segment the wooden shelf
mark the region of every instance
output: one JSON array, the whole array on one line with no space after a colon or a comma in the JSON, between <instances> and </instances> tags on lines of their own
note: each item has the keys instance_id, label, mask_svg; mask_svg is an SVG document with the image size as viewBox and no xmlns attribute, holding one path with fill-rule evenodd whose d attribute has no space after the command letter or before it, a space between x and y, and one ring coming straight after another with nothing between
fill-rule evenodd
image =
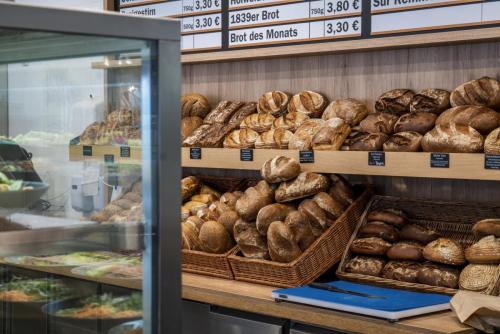
<instances>
[{"instance_id":1,"label":"wooden shelf","mask_svg":"<svg viewBox=\"0 0 500 334\"><path fill-rule=\"evenodd\" d=\"M94 69L119 69L136 67L140 67L142 63L141 59L127 59L123 60L107 60L100 62L92 62L91 64L91 68Z\"/></svg>"},{"instance_id":2,"label":"wooden shelf","mask_svg":"<svg viewBox=\"0 0 500 334\"><path fill-rule=\"evenodd\" d=\"M395 176L415 177L461 179L490 180L500 180L500 170L484 169L485 154L478 154L449 153L449 168L430 168L430 153L424 152L413 153L397 152L385 152L385 166L368 166L368 152L322 151L315 151L315 162L302 164L303 170L325 173L332 173L366 175ZM299 152L292 150L277 150L257 149L253 150L253 162L240 161L240 150L223 148L202 148L202 159L198 160L190 159L190 148L182 148L182 167L217 168L251 170L259 170L265 161L278 155L282 155L299 159Z\"/></svg>"},{"instance_id":3,"label":"wooden shelf","mask_svg":"<svg viewBox=\"0 0 500 334\"><path fill-rule=\"evenodd\" d=\"M128 164L142 164L142 154L141 147L127 146L96 145L70 145L69 154L70 161L74 161L97 160L105 162L110 162Z\"/></svg>"},{"instance_id":4,"label":"wooden shelf","mask_svg":"<svg viewBox=\"0 0 500 334\"><path fill-rule=\"evenodd\" d=\"M419 333L459 333L463 334L476 333L474 329L460 323L451 311L447 311L423 316L414 317L394 323L389 322L385 320L315 307L290 303L276 303L271 297L271 293L275 288L266 286L183 273L183 298L190 300L276 317L327 328L334 329L341 332L358 333L410 334Z\"/></svg>"}]
</instances>

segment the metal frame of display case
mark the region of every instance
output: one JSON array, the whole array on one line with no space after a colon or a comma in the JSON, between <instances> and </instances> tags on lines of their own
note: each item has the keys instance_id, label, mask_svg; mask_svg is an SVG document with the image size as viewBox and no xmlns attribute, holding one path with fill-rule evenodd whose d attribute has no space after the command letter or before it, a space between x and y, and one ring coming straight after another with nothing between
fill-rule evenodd
<instances>
[{"instance_id":1,"label":"metal frame of display case","mask_svg":"<svg viewBox=\"0 0 500 334\"><path fill-rule=\"evenodd\" d=\"M151 147L151 150L143 150L143 182L152 185L152 190L144 192L145 214L152 219L146 226L144 241L146 246L144 254L145 269L143 286L145 334L181 333L181 276L179 208L181 204L180 191L181 166L180 159L180 88L181 78L180 55L180 23L176 20L154 19L126 16L117 14L43 8L7 3L0 3L0 29L28 30L54 34L44 34L39 38L17 40L9 36L12 47L3 47L0 51L0 63L7 63L89 56L117 51L123 52L128 50L113 50L108 43L104 43L98 37L135 39L139 42L146 40L151 42L150 54L143 54L142 83L142 96L150 96L150 99L142 99L142 126L144 130L150 130L151 136L143 139L143 147ZM87 39L76 39L70 48L53 48L51 43L45 43L47 38L55 40L62 39L57 33L87 35ZM137 49L135 41L129 41L131 49ZM69 45L67 37L62 45Z\"/></svg>"}]
</instances>

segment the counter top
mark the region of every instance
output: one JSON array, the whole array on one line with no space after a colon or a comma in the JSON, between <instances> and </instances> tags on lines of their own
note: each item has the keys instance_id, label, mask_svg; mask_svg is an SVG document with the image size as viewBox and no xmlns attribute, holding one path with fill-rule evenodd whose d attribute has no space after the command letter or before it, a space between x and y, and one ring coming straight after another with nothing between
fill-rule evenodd
<instances>
[{"instance_id":1,"label":"counter top","mask_svg":"<svg viewBox=\"0 0 500 334\"><path fill-rule=\"evenodd\" d=\"M183 298L190 300L276 317L288 319L303 323L347 332L366 333L382 333L387 334L398 333L477 333L471 327L461 324L451 311L448 311L410 318L395 323L391 323L385 320L303 305L288 303L276 303L271 297L271 292L276 288L254 284L183 273Z\"/></svg>"}]
</instances>

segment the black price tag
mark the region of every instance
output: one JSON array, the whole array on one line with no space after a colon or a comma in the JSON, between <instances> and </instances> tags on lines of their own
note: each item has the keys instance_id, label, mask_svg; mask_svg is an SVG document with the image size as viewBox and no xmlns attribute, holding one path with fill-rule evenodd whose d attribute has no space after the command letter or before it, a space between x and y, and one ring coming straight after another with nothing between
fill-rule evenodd
<instances>
[{"instance_id":1,"label":"black price tag","mask_svg":"<svg viewBox=\"0 0 500 334\"><path fill-rule=\"evenodd\" d=\"M299 159L300 163L314 163L314 151L310 150L306 150L308 151L299 151Z\"/></svg>"},{"instance_id":2,"label":"black price tag","mask_svg":"<svg viewBox=\"0 0 500 334\"><path fill-rule=\"evenodd\" d=\"M92 156L92 146L83 146L83 156Z\"/></svg>"},{"instance_id":3,"label":"black price tag","mask_svg":"<svg viewBox=\"0 0 500 334\"><path fill-rule=\"evenodd\" d=\"M131 154L130 147L128 146L121 146L120 149L120 157L127 158L129 158Z\"/></svg>"},{"instance_id":4,"label":"black price tag","mask_svg":"<svg viewBox=\"0 0 500 334\"><path fill-rule=\"evenodd\" d=\"M430 167L433 168L449 168L450 164L449 159L449 154L447 153L431 153L430 156Z\"/></svg>"},{"instance_id":5,"label":"black price tag","mask_svg":"<svg viewBox=\"0 0 500 334\"><path fill-rule=\"evenodd\" d=\"M190 147L190 159L195 160L201 160L202 158L202 152L201 148L192 147L191 149Z\"/></svg>"},{"instance_id":6,"label":"black price tag","mask_svg":"<svg viewBox=\"0 0 500 334\"><path fill-rule=\"evenodd\" d=\"M240 149L240 161L253 161L253 150L251 149Z\"/></svg>"},{"instance_id":7,"label":"black price tag","mask_svg":"<svg viewBox=\"0 0 500 334\"><path fill-rule=\"evenodd\" d=\"M500 155L494 154L485 154L485 162L484 167L485 169L500 170Z\"/></svg>"},{"instance_id":8,"label":"black price tag","mask_svg":"<svg viewBox=\"0 0 500 334\"><path fill-rule=\"evenodd\" d=\"M385 152L380 152L376 151L374 152L368 152L368 165L371 166L385 166Z\"/></svg>"},{"instance_id":9,"label":"black price tag","mask_svg":"<svg viewBox=\"0 0 500 334\"><path fill-rule=\"evenodd\" d=\"M114 163L114 155L110 154L106 154L105 153L104 158L105 163Z\"/></svg>"}]
</instances>

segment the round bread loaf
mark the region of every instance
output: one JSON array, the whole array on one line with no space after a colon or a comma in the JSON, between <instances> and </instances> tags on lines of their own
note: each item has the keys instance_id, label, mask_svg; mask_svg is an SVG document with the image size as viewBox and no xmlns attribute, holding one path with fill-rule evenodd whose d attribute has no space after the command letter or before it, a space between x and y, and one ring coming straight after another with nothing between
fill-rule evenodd
<instances>
[{"instance_id":1,"label":"round bread loaf","mask_svg":"<svg viewBox=\"0 0 500 334\"><path fill-rule=\"evenodd\" d=\"M392 113L400 115L410 112L410 102L413 100L414 92L408 89L395 89L384 93L379 97L375 103L375 109L379 112L383 112Z\"/></svg>"},{"instance_id":2,"label":"round bread loaf","mask_svg":"<svg viewBox=\"0 0 500 334\"><path fill-rule=\"evenodd\" d=\"M246 222L240 219L235 224L233 229L234 233L234 238L244 256L249 258L258 259L270 259L266 238L259 233L254 223Z\"/></svg>"},{"instance_id":3,"label":"round bread loaf","mask_svg":"<svg viewBox=\"0 0 500 334\"><path fill-rule=\"evenodd\" d=\"M434 127L437 118L436 114L425 112L420 112L418 113L411 113L403 115L399 118L395 124L394 129L395 133L411 131L419 133L422 135L424 135Z\"/></svg>"},{"instance_id":4,"label":"round bread loaf","mask_svg":"<svg viewBox=\"0 0 500 334\"><path fill-rule=\"evenodd\" d=\"M270 256L272 260L278 262L287 263L291 262L297 258L303 253L295 239L294 235L292 231L287 225L280 221L276 221L271 223L267 232L267 237L269 252Z\"/></svg>"},{"instance_id":5,"label":"round bread loaf","mask_svg":"<svg viewBox=\"0 0 500 334\"><path fill-rule=\"evenodd\" d=\"M324 122L324 123L318 130L314 135L311 142L311 145L314 150L339 150L351 131L350 127L345 121L340 118L331 118Z\"/></svg>"},{"instance_id":6,"label":"round bread loaf","mask_svg":"<svg viewBox=\"0 0 500 334\"><path fill-rule=\"evenodd\" d=\"M197 216L189 216L185 221L185 222L190 224L194 226L195 226L198 231L202 228L201 227L205 222L205 221Z\"/></svg>"},{"instance_id":7,"label":"round bread loaf","mask_svg":"<svg viewBox=\"0 0 500 334\"><path fill-rule=\"evenodd\" d=\"M422 261L423 257L422 253L423 249L423 245L415 242L409 241L400 241L392 246L387 252L387 257L392 260Z\"/></svg>"},{"instance_id":8,"label":"round bread loaf","mask_svg":"<svg viewBox=\"0 0 500 334\"><path fill-rule=\"evenodd\" d=\"M237 201L235 206L235 210L243 220L247 221L251 221L255 220L260 209L269 204L273 203L274 194L274 190L268 185L266 181L261 181L254 187L250 187L246 189L244 193Z\"/></svg>"},{"instance_id":9,"label":"round bread loaf","mask_svg":"<svg viewBox=\"0 0 500 334\"><path fill-rule=\"evenodd\" d=\"M199 231L193 226L194 225L189 223L183 222L182 224L181 222L182 249L189 250L198 251L202 250L202 248L200 240L198 234Z\"/></svg>"},{"instance_id":10,"label":"round bread loaf","mask_svg":"<svg viewBox=\"0 0 500 334\"><path fill-rule=\"evenodd\" d=\"M494 108L500 108L500 83L498 80L488 77L482 77L482 78L469 81L459 86L451 93L450 100L452 106L473 105L479 105Z\"/></svg>"},{"instance_id":11,"label":"round bread loaf","mask_svg":"<svg viewBox=\"0 0 500 334\"><path fill-rule=\"evenodd\" d=\"M500 263L500 238L496 238L493 234L482 238L477 242L469 247L465 251L465 257L469 263L485 264L496 264Z\"/></svg>"},{"instance_id":12,"label":"round bread loaf","mask_svg":"<svg viewBox=\"0 0 500 334\"><path fill-rule=\"evenodd\" d=\"M469 264L464 268L460 274L459 281L459 285L461 289L469 290L478 292L486 290L495 279L495 277L497 270L500 270L500 265L494 264Z\"/></svg>"},{"instance_id":13,"label":"round bread loaf","mask_svg":"<svg viewBox=\"0 0 500 334\"><path fill-rule=\"evenodd\" d=\"M299 212L305 216L308 220L311 226L313 233L314 237L318 237L334 222L328 218L325 211L321 209L317 203L310 199L305 199L307 200L302 201L298 208Z\"/></svg>"},{"instance_id":14,"label":"round bread loaf","mask_svg":"<svg viewBox=\"0 0 500 334\"><path fill-rule=\"evenodd\" d=\"M349 151L382 151L384 142L388 140L389 136L384 133L362 133L354 137L349 140Z\"/></svg>"},{"instance_id":15,"label":"round bread loaf","mask_svg":"<svg viewBox=\"0 0 500 334\"><path fill-rule=\"evenodd\" d=\"M181 187L182 199L183 201L189 198L195 194L197 192L201 185L201 183L197 178L193 176L188 176L190 177L186 177L181 180Z\"/></svg>"},{"instance_id":16,"label":"round bread loaf","mask_svg":"<svg viewBox=\"0 0 500 334\"><path fill-rule=\"evenodd\" d=\"M401 230L400 235L401 240L409 240L418 242L425 245L439 238L440 234L423 226L415 224L410 224L403 226Z\"/></svg>"},{"instance_id":17,"label":"round bread loaf","mask_svg":"<svg viewBox=\"0 0 500 334\"><path fill-rule=\"evenodd\" d=\"M388 207L387 209L372 211L368 214L367 219L369 222L374 221L380 221L400 228L407 224L408 220L406 214L401 210L393 209Z\"/></svg>"},{"instance_id":18,"label":"round bread loaf","mask_svg":"<svg viewBox=\"0 0 500 334\"><path fill-rule=\"evenodd\" d=\"M303 122L297 129L293 135L290 139L288 148L292 150L307 150L311 149L312 138L322 125L325 121L321 119L308 119Z\"/></svg>"},{"instance_id":19,"label":"round bread loaf","mask_svg":"<svg viewBox=\"0 0 500 334\"><path fill-rule=\"evenodd\" d=\"M242 129L238 129L233 131L227 135L224 139L223 143L223 147L228 148L255 148L255 143L259 137L259 134L255 131L249 128L244 128Z\"/></svg>"},{"instance_id":20,"label":"round bread loaf","mask_svg":"<svg viewBox=\"0 0 500 334\"><path fill-rule=\"evenodd\" d=\"M210 210L214 212L219 216L223 213L231 210L231 208L225 204L219 201L214 201L209 207Z\"/></svg>"},{"instance_id":21,"label":"round bread loaf","mask_svg":"<svg viewBox=\"0 0 500 334\"><path fill-rule=\"evenodd\" d=\"M234 191L236 192L228 192L223 194L220 198L220 202L226 205L230 208L234 210L236 203L236 202L243 194L243 193L239 191Z\"/></svg>"},{"instance_id":22,"label":"round bread loaf","mask_svg":"<svg viewBox=\"0 0 500 334\"><path fill-rule=\"evenodd\" d=\"M423 265L422 265L418 272L417 277L417 281L420 283L429 285L434 286L438 286L456 289L458 286L460 271L459 269L428 263Z\"/></svg>"},{"instance_id":23,"label":"round bread loaf","mask_svg":"<svg viewBox=\"0 0 500 334\"><path fill-rule=\"evenodd\" d=\"M426 245L423 251L423 255L427 260L440 263L451 265L463 265L465 262L465 258L463 249L460 244L450 239L446 238L439 238Z\"/></svg>"},{"instance_id":24,"label":"round bread loaf","mask_svg":"<svg viewBox=\"0 0 500 334\"><path fill-rule=\"evenodd\" d=\"M384 267L380 275L385 278L390 279L412 283L416 283L419 270L421 267L420 263L409 261L389 261Z\"/></svg>"},{"instance_id":25,"label":"round bread loaf","mask_svg":"<svg viewBox=\"0 0 500 334\"><path fill-rule=\"evenodd\" d=\"M484 106L460 106L451 108L442 113L436 120L436 125L445 125L452 124L467 126L471 127L483 135L486 135L495 129L500 125L500 115L494 110Z\"/></svg>"},{"instance_id":26,"label":"round bread loaf","mask_svg":"<svg viewBox=\"0 0 500 334\"><path fill-rule=\"evenodd\" d=\"M280 184L275 193L275 198L277 202L287 202L298 199L303 198L322 192L327 191L329 187L329 179L324 175L311 172L301 172L296 178L282 183Z\"/></svg>"},{"instance_id":27,"label":"round bread loaf","mask_svg":"<svg viewBox=\"0 0 500 334\"><path fill-rule=\"evenodd\" d=\"M366 118L361 121L360 126L360 131L368 133L384 133L390 135L394 133L394 127L399 118L399 117L393 114L386 112L379 112L377 113L369 114Z\"/></svg>"},{"instance_id":28,"label":"round bread loaf","mask_svg":"<svg viewBox=\"0 0 500 334\"><path fill-rule=\"evenodd\" d=\"M257 109L259 113L270 114L277 117L285 113L290 99L290 97L287 93L280 91L272 91L264 94L260 97L257 105Z\"/></svg>"},{"instance_id":29,"label":"round bread loaf","mask_svg":"<svg viewBox=\"0 0 500 334\"><path fill-rule=\"evenodd\" d=\"M317 118L321 117L324 110L328 103L327 99L322 95L316 92L310 91L303 91L291 97L288 107L288 112L300 112L310 117Z\"/></svg>"},{"instance_id":30,"label":"round bread loaf","mask_svg":"<svg viewBox=\"0 0 500 334\"><path fill-rule=\"evenodd\" d=\"M288 130L292 132L295 132L303 122L309 119L310 118L306 115L302 113L298 112L289 112L275 119L273 126L275 128L282 128Z\"/></svg>"},{"instance_id":31,"label":"round bread loaf","mask_svg":"<svg viewBox=\"0 0 500 334\"><path fill-rule=\"evenodd\" d=\"M195 128L196 129L203 124L203 119L197 116L188 116L190 117L186 117L182 118L181 123L181 135L182 141L183 141L194 132Z\"/></svg>"},{"instance_id":32,"label":"round bread loaf","mask_svg":"<svg viewBox=\"0 0 500 334\"><path fill-rule=\"evenodd\" d=\"M259 210L256 220L256 226L258 231L264 236L266 236L269 227L272 222L277 221L284 221L287 216L290 212L294 211L296 209L292 205L288 205L279 203L274 203L265 206Z\"/></svg>"},{"instance_id":33,"label":"round bread loaf","mask_svg":"<svg viewBox=\"0 0 500 334\"><path fill-rule=\"evenodd\" d=\"M189 210L192 216L193 215L197 215L197 212L205 208L207 208L207 204L206 204L202 202L193 201L189 201L184 204L183 207Z\"/></svg>"},{"instance_id":34,"label":"round bread loaf","mask_svg":"<svg viewBox=\"0 0 500 334\"><path fill-rule=\"evenodd\" d=\"M493 235L497 237L500 237L500 219L485 219L475 223L473 227L472 226L472 230L475 234L487 236L488 235Z\"/></svg>"},{"instance_id":35,"label":"round bread loaf","mask_svg":"<svg viewBox=\"0 0 500 334\"><path fill-rule=\"evenodd\" d=\"M399 240L399 232L394 226L378 221L373 221L367 223L359 229L359 237L378 237L382 238L387 241L391 242L395 242Z\"/></svg>"},{"instance_id":36,"label":"round bread loaf","mask_svg":"<svg viewBox=\"0 0 500 334\"><path fill-rule=\"evenodd\" d=\"M500 128L496 128L498 129L493 130L486 138L484 146L484 153L487 154L500 154Z\"/></svg>"},{"instance_id":37,"label":"round bread loaf","mask_svg":"<svg viewBox=\"0 0 500 334\"><path fill-rule=\"evenodd\" d=\"M234 239L234 226L236 222L239 218L239 216L236 211L230 210L229 210L222 213L217 220L218 222L222 224L231 237Z\"/></svg>"},{"instance_id":38,"label":"round bread loaf","mask_svg":"<svg viewBox=\"0 0 500 334\"><path fill-rule=\"evenodd\" d=\"M267 182L272 183L277 183L290 180L297 177L300 173L301 169L300 164L293 158L282 156L278 156L266 161L263 165L261 169L261 175Z\"/></svg>"},{"instance_id":39,"label":"round bread loaf","mask_svg":"<svg viewBox=\"0 0 500 334\"><path fill-rule=\"evenodd\" d=\"M415 94L412 99L410 103L410 113L428 113L439 114L450 107L450 94L447 90L439 89L424 89Z\"/></svg>"},{"instance_id":40,"label":"round bread loaf","mask_svg":"<svg viewBox=\"0 0 500 334\"><path fill-rule=\"evenodd\" d=\"M393 245L381 238L375 237L370 237L368 238L360 238L353 241L350 247L351 252L358 254L369 255L384 256L389 248Z\"/></svg>"},{"instance_id":41,"label":"round bread loaf","mask_svg":"<svg viewBox=\"0 0 500 334\"><path fill-rule=\"evenodd\" d=\"M244 118L244 119L240 124L240 128L248 128L259 133L267 131L271 129L275 120L275 119L271 114L265 113L256 113L248 116Z\"/></svg>"},{"instance_id":42,"label":"round bread loaf","mask_svg":"<svg viewBox=\"0 0 500 334\"><path fill-rule=\"evenodd\" d=\"M336 174L330 174L331 185L328 194L336 201L341 204L343 209L344 209L350 205L354 202L355 196L352 187L346 179L340 175Z\"/></svg>"},{"instance_id":43,"label":"round bread loaf","mask_svg":"<svg viewBox=\"0 0 500 334\"><path fill-rule=\"evenodd\" d=\"M363 256L355 256L347 262L345 267L345 271L350 273L373 276L380 276L382 270L385 264L385 260L380 258Z\"/></svg>"},{"instance_id":44,"label":"round bread loaf","mask_svg":"<svg viewBox=\"0 0 500 334\"><path fill-rule=\"evenodd\" d=\"M298 244L300 249L304 251L314 242L316 238L313 233L311 226L307 217L300 212L296 210L289 213L286 218L284 222L290 229L294 237L295 242Z\"/></svg>"},{"instance_id":45,"label":"round bread loaf","mask_svg":"<svg viewBox=\"0 0 500 334\"><path fill-rule=\"evenodd\" d=\"M360 101L352 98L346 98L332 101L327 107L324 112L322 116L323 119L326 120L334 118L340 118L344 120L349 126L354 126L358 124L365 118L368 113L368 109L366 105Z\"/></svg>"},{"instance_id":46,"label":"round bread loaf","mask_svg":"<svg viewBox=\"0 0 500 334\"><path fill-rule=\"evenodd\" d=\"M457 125L454 123L447 125L436 125L436 127L425 135L421 143L423 150L427 152L467 153L478 153L483 151L484 140L481 134L470 126Z\"/></svg>"},{"instance_id":47,"label":"round bread loaf","mask_svg":"<svg viewBox=\"0 0 500 334\"><path fill-rule=\"evenodd\" d=\"M335 221L334 220L341 216L344 210L342 204L337 201L331 197L327 192L321 192L317 194L311 199L326 213L328 219Z\"/></svg>"},{"instance_id":48,"label":"round bread loaf","mask_svg":"<svg viewBox=\"0 0 500 334\"><path fill-rule=\"evenodd\" d=\"M216 220L219 218L219 214L218 212L214 210L210 210L209 208L205 207L203 208L202 208L196 212L196 216L205 221Z\"/></svg>"},{"instance_id":49,"label":"round bread loaf","mask_svg":"<svg viewBox=\"0 0 500 334\"><path fill-rule=\"evenodd\" d=\"M193 93L189 93L182 96L181 101L181 105L182 117L196 116L202 118L204 118L210 111L210 105L206 97L200 94Z\"/></svg>"}]
</instances>

